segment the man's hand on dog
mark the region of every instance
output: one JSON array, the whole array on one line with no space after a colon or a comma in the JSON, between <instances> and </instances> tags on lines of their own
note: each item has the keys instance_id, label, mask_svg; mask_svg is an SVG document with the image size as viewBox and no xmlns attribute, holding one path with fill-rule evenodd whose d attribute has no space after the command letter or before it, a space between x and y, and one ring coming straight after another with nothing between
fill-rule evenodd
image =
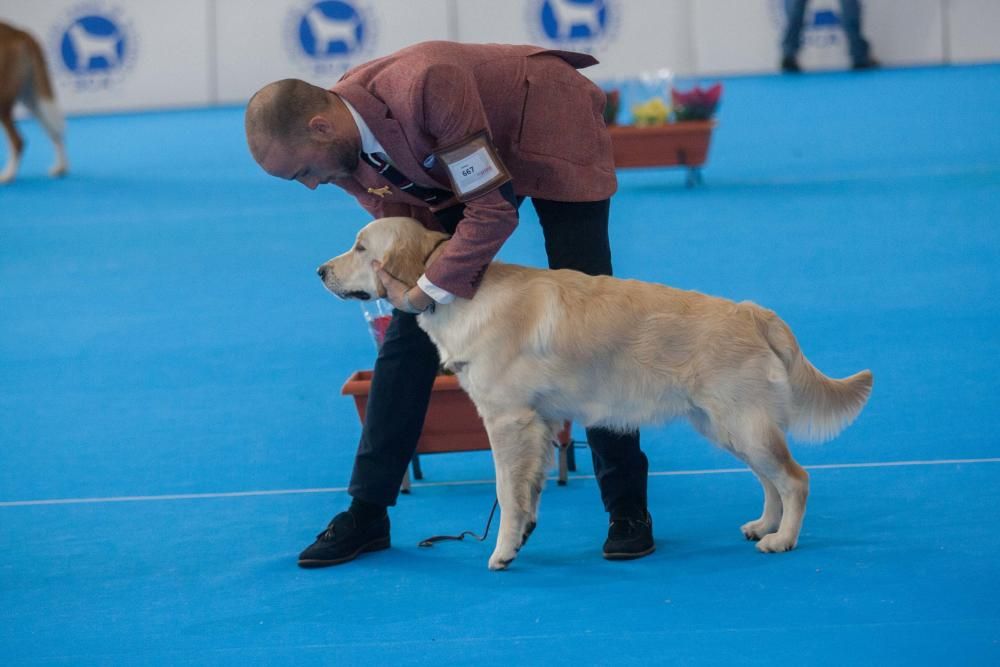
<instances>
[{"instance_id":1,"label":"man's hand on dog","mask_svg":"<svg viewBox=\"0 0 1000 667\"><path fill-rule=\"evenodd\" d=\"M410 286L397 279L386 271L376 259L372 262L372 266L386 290L386 298L397 309L407 313L416 314L425 311L433 305L433 299L417 286Z\"/></svg>"}]
</instances>

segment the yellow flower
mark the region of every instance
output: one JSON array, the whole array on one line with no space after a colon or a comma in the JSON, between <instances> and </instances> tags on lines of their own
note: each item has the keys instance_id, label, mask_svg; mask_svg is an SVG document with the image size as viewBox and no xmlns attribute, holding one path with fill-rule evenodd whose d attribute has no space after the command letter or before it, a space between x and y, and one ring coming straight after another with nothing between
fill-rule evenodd
<instances>
[{"instance_id":1,"label":"yellow flower","mask_svg":"<svg viewBox=\"0 0 1000 667\"><path fill-rule=\"evenodd\" d=\"M669 108L661 97L655 97L643 103L632 106L633 122L635 126L642 127L659 125L667 122L670 112Z\"/></svg>"}]
</instances>

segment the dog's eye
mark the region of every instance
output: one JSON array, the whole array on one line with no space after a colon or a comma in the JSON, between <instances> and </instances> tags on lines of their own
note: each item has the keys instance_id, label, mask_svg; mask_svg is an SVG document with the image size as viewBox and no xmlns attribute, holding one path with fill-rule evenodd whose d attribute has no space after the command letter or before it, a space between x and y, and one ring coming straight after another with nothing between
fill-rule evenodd
<instances>
[{"instance_id":1,"label":"dog's eye","mask_svg":"<svg viewBox=\"0 0 1000 667\"><path fill-rule=\"evenodd\" d=\"M358 243L357 245L356 243L355 250L358 252L364 252L365 248L362 244Z\"/></svg>"}]
</instances>

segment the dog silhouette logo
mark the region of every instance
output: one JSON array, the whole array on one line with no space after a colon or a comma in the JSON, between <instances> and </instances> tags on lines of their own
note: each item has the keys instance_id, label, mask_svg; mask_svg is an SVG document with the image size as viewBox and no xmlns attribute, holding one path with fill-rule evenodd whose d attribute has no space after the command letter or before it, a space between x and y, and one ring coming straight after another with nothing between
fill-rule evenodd
<instances>
[{"instance_id":1,"label":"dog silhouette logo","mask_svg":"<svg viewBox=\"0 0 1000 667\"><path fill-rule=\"evenodd\" d=\"M367 59L375 48L375 23L362 0L311 0L295 7L289 12L285 27L286 43L289 54L311 77L327 77L338 76L351 67Z\"/></svg>"},{"instance_id":2,"label":"dog silhouette logo","mask_svg":"<svg viewBox=\"0 0 1000 667\"><path fill-rule=\"evenodd\" d=\"M56 55L55 60L61 67L57 68L61 80L77 90L103 90L115 86L127 77L136 59L137 40L130 21L120 8L99 2L89 2L69 10L64 16L53 24L49 34L50 47Z\"/></svg>"},{"instance_id":3,"label":"dog silhouette logo","mask_svg":"<svg viewBox=\"0 0 1000 667\"><path fill-rule=\"evenodd\" d=\"M528 21L538 39L563 47L581 51L591 51L606 44L610 38L617 21L619 5L614 0L536 0L528 6Z\"/></svg>"},{"instance_id":4,"label":"dog silhouette logo","mask_svg":"<svg viewBox=\"0 0 1000 667\"><path fill-rule=\"evenodd\" d=\"M88 15L77 18L64 32L60 50L63 62L68 70L78 73L99 73L111 71L122 66L127 47L127 40L117 24L108 17L99 15Z\"/></svg>"},{"instance_id":5,"label":"dog silhouette logo","mask_svg":"<svg viewBox=\"0 0 1000 667\"><path fill-rule=\"evenodd\" d=\"M311 5L301 18L299 25L299 41L304 53L315 58L347 56L359 50L365 39L365 23L360 13L351 3L340 0L325 0Z\"/></svg>"},{"instance_id":6,"label":"dog silhouette logo","mask_svg":"<svg viewBox=\"0 0 1000 667\"><path fill-rule=\"evenodd\" d=\"M541 18L543 29L550 39L557 41L590 40L598 38L604 30L607 14L607 9L603 0L546 0L543 5Z\"/></svg>"}]
</instances>

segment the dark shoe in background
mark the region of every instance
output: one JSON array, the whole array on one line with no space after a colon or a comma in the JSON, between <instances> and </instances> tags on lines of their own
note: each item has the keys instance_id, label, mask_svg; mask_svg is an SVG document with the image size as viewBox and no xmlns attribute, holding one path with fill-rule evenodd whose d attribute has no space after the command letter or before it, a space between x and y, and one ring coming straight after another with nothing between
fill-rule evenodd
<instances>
[{"instance_id":1,"label":"dark shoe in background","mask_svg":"<svg viewBox=\"0 0 1000 667\"><path fill-rule=\"evenodd\" d=\"M366 523L359 523L358 519L348 510L335 516L324 531L319 534L315 542L304 550L299 556L298 565L304 568L317 568L347 563L363 553L386 549L390 547L390 522L387 514Z\"/></svg>"},{"instance_id":2,"label":"dark shoe in background","mask_svg":"<svg viewBox=\"0 0 1000 667\"><path fill-rule=\"evenodd\" d=\"M852 70L857 71L862 71L867 70L876 69L880 67L880 62L872 58L868 58L862 61L856 62L852 65Z\"/></svg>"},{"instance_id":3,"label":"dark shoe in background","mask_svg":"<svg viewBox=\"0 0 1000 667\"><path fill-rule=\"evenodd\" d=\"M785 56L781 62L781 70L785 73L800 73L801 69L795 57L793 56Z\"/></svg>"},{"instance_id":4,"label":"dark shoe in background","mask_svg":"<svg viewBox=\"0 0 1000 667\"><path fill-rule=\"evenodd\" d=\"M608 537L603 548L604 558L611 560L627 560L639 558L650 554L655 550L655 546L652 533L652 518L645 509L640 512L623 515L613 514L609 528Z\"/></svg>"}]
</instances>

